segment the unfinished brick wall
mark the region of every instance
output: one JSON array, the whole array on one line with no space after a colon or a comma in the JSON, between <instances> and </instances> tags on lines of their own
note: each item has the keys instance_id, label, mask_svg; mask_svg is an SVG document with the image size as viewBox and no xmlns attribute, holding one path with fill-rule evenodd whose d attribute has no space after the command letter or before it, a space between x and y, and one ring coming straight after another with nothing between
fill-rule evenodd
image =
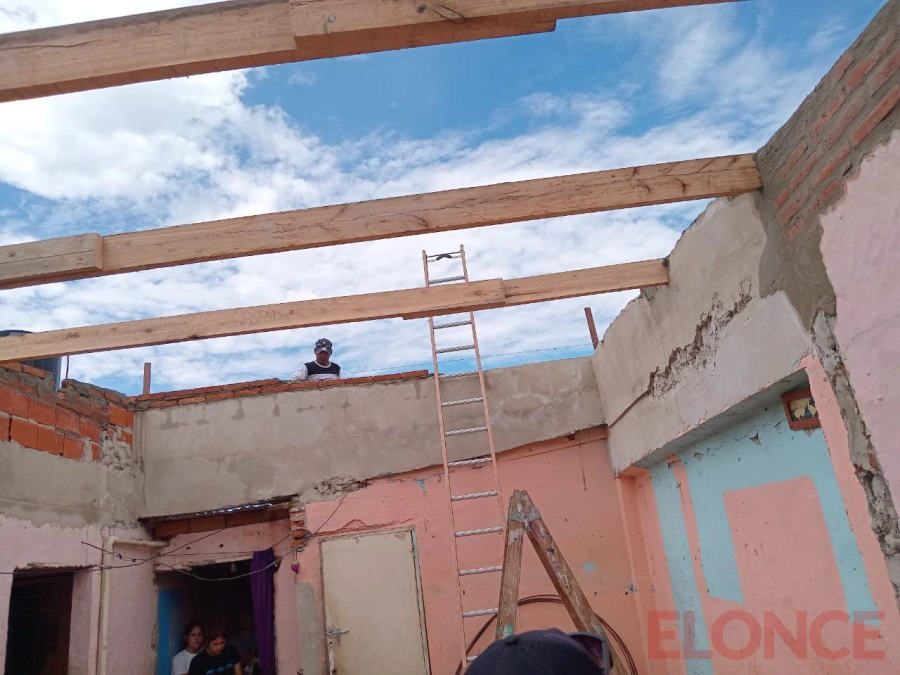
<instances>
[{"instance_id":1,"label":"unfinished brick wall","mask_svg":"<svg viewBox=\"0 0 900 675\"><path fill-rule=\"evenodd\" d=\"M65 380L57 393L53 375L26 365L8 363L0 367L0 441L11 441L24 447L79 461L100 461L103 449L125 446L129 452L133 442L133 412L129 410L127 396L71 380Z\"/></svg>"},{"instance_id":2,"label":"unfinished brick wall","mask_svg":"<svg viewBox=\"0 0 900 675\"><path fill-rule=\"evenodd\" d=\"M150 408L157 408L225 400L250 396L260 396L282 392L338 386L357 385L429 377L430 373L426 370L415 371L385 375L321 381L285 382L277 378L157 393L132 397L129 401L135 410L146 410Z\"/></svg>"},{"instance_id":3,"label":"unfinished brick wall","mask_svg":"<svg viewBox=\"0 0 900 675\"><path fill-rule=\"evenodd\" d=\"M893 448L875 448L858 403L835 329L838 307L821 248L823 232L821 217L841 204L847 183L857 177L863 161L879 146L888 142L900 125L900 0L889 0L872 22L840 59L782 129L758 152L758 162L764 186L759 204L768 237L760 265L760 291L764 296L784 290L812 335L819 360L824 364L840 406L857 475L867 497L872 529L878 537L896 595L900 605L900 524L895 504L878 457L878 451L893 452ZM886 214L884 228L897 227ZM842 227L853 227L853 222L843 222Z\"/></svg>"}]
</instances>

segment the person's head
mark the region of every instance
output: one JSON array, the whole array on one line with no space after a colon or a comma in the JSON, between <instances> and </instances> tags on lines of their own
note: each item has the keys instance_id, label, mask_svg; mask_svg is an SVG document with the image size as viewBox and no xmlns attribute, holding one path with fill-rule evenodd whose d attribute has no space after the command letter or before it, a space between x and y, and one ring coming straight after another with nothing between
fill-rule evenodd
<instances>
[{"instance_id":1,"label":"person's head","mask_svg":"<svg viewBox=\"0 0 900 675\"><path fill-rule=\"evenodd\" d=\"M568 635L557 629L549 629L524 632L493 642L471 664L466 671L467 675L557 675L561 673L568 675L609 675L610 657L607 643L603 638L586 633L573 633Z\"/></svg>"},{"instance_id":2,"label":"person's head","mask_svg":"<svg viewBox=\"0 0 900 675\"><path fill-rule=\"evenodd\" d=\"M220 621L214 621L206 628L207 652L211 656L218 656L224 649L226 642L226 636L227 628L224 622Z\"/></svg>"},{"instance_id":3,"label":"person's head","mask_svg":"<svg viewBox=\"0 0 900 675\"><path fill-rule=\"evenodd\" d=\"M322 365L328 364L333 350L332 342L327 339L323 338L316 341L314 351L316 358L316 362Z\"/></svg>"},{"instance_id":4,"label":"person's head","mask_svg":"<svg viewBox=\"0 0 900 675\"><path fill-rule=\"evenodd\" d=\"M200 651L204 642L204 634L202 624L198 621L190 621L185 627L183 636L187 650L192 653L196 653Z\"/></svg>"}]
</instances>

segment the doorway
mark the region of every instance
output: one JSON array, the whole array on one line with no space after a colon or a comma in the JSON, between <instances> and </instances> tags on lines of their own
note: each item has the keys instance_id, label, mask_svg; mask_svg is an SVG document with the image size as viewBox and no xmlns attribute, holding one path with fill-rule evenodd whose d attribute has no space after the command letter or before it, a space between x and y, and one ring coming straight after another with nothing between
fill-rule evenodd
<instances>
[{"instance_id":1,"label":"doorway","mask_svg":"<svg viewBox=\"0 0 900 675\"><path fill-rule=\"evenodd\" d=\"M328 672L343 675L428 675L429 665L415 535L411 529L395 531L343 536L323 540L321 544Z\"/></svg>"},{"instance_id":2,"label":"doorway","mask_svg":"<svg viewBox=\"0 0 900 675\"><path fill-rule=\"evenodd\" d=\"M169 675L173 656L184 648L183 634L186 624L191 621L199 621L205 626L216 620L224 620L228 628L229 642L239 646L239 652L249 648L244 635L239 635L242 614L252 622L253 608L249 560L197 566L185 571L158 572L157 576L159 589L158 616L159 637L157 655L157 675ZM254 631L251 622L250 631Z\"/></svg>"},{"instance_id":3,"label":"doorway","mask_svg":"<svg viewBox=\"0 0 900 675\"><path fill-rule=\"evenodd\" d=\"M9 605L9 609L5 673L17 675L67 675L69 667L69 654L74 576L73 571L21 571L14 574Z\"/></svg>"}]
</instances>

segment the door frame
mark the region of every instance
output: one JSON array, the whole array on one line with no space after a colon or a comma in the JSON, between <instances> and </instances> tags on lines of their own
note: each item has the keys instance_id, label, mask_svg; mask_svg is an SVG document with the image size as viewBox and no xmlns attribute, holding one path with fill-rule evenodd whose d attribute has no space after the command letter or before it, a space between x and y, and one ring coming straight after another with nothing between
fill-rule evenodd
<instances>
[{"instance_id":1,"label":"door frame","mask_svg":"<svg viewBox=\"0 0 900 675\"><path fill-rule=\"evenodd\" d=\"M327 541L352 537L378 535L388 535L393 533L410 532L412 544L413 564L415 577L421 641L425 666L425 675L431 675L430 656L424 606L417 534L415 526L407 526L390 528L367 530L351 533L324 536L319 539L319 553L321 577L323 624L323 634L327 663L327 672L330 673L334 667L333 660L328 639L324 634L328 631L328 621L326 610L325 568L323 546Z\"/></svg>"}]
</instances>

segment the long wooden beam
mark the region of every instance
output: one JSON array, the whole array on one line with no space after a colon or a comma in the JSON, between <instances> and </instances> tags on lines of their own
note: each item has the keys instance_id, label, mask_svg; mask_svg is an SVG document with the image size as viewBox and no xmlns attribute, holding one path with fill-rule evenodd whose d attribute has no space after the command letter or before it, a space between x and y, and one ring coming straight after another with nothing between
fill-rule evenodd
<instances>
[{"instance_id":1,"label":"long wooden beam","mask_svg":"<svg viewBox=\"0 0 900 675\"><path fill-rule=\"evenodd\" d=\"M735 195L760 189L761 181L753 155L739 155L613 170L455 190L186 225L102 237L102 251L89 266L72 253L83 248L83 236L0 247L0 289L85 278L208 261L524 221L680 201ZM41 261L29 267L23 261Z\"/></svg>"},{"instance_id":2,"label":"long wooden beam","mask_svg":"<svg viewBox=\"0 0 900 675\"><path fill-rule=\"evenodd\" d=\"M503 281L499 279L286 303L74 328L0 338L0 362L28 360L130 348L279 330L401 317L408 318L443 315L668 284L667 264L663 259L639 262Z\"/></svg>"},{"instance_id":3,"label":"long wooden beam","mask_svg":"<svg viewBox=\"0 0 900 675\"><path fill-rule=\"evenodd\" d=\"M710 4L740 0L396 0L233 0L217 3L43 29L0 35L0 102L39 97L199 74L348 55L552 31L558 19L682 6Z\"/></svg>"}]
</instances>

